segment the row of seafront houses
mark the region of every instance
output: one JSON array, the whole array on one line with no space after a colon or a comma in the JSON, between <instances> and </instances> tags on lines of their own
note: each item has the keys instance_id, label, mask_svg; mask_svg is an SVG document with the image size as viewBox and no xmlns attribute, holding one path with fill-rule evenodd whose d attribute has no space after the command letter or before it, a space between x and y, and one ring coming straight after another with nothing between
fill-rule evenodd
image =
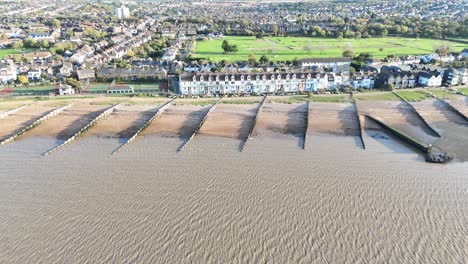
<instances>
[{"instance_id":1,"label":"row of seafront houses","mask_svg":"<svg viewBox=\"0 0 468 264\"><path fill-rule=\"evenodd\" d=\"M282 93L315 92L322 90L335 90L345 87L351 87L355 89L368 89L375 88L377 80L383 85L388 84L397 89L420 87L439 87L443 85L453 85L468 84L468 69L433 69L424 66L420 67L416 66L409 72L396 67L382 67L380 73L376 70L356 72L350 75L349 68L351 61L347 58L330 58L328 59L306 59L301 61L301 69L283 72L272 72L268 71L258 72L244 71L216 73L208 72L194 72L181 74L179 78L178 93L185 95L245 94L254 93L260 94L269 93ZM324 72L324 68L329 69Z\"/></svg>"}]
</instances>

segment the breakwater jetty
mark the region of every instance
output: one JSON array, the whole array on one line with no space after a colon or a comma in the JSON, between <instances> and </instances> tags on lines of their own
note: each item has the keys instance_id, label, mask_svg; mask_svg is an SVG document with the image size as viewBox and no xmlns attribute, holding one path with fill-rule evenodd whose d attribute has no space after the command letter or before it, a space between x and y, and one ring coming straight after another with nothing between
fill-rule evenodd
<instances>
[{"instance_id":1,"label":"breakwater jetty","mask_svg":"<svg viewBox=\"0 0 468 264\"><path fill-rule=\"evenodd\" d=\"M388 125L379 119L370 115L366 114L365 116L376 123L384 129L385 131L399 139L403 142L413 147L423 153L425 156L426 161L434 163L445 163L453 159L453 157L447 153L445 153L439 150L433 149L432 145L427 145L412 137L406 134L399 130Z\"/></svg>"}]
</instances>

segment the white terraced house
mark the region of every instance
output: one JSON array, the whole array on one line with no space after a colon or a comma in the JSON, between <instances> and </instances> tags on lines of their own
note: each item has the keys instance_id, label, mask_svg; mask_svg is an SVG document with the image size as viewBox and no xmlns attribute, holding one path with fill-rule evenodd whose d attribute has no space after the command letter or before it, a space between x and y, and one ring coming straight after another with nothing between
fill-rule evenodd
<instances>
[{"instance_id":1,"label":"white terraced house","mask_svg":"<svg viewBox=\"0 0 468 264\"><path fill-rule=\"evenodd\" d=\"M291 72L287 73L254 73L250 74L232 73L216 73L194 74L184 74L179 76L179 93L185 95L233 94L246 94L255 93L259 94L268 93L292 93L302 91L315 91L323 89L329 89L329 76L334 76L333 73L299 72ZM335 78L341 82L343 78ZM339 85L333 85L333 89Z\"/></svg>"}]
</instances>

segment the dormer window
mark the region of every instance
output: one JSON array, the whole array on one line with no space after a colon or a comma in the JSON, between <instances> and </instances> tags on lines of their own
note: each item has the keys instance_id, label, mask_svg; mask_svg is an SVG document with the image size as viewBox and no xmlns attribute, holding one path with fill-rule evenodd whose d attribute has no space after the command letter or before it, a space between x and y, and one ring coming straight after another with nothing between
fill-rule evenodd
<instances>
[{"instance_id":1,"label":"dormer window","mask_svg":"<svg viewBox=\"0 0 468 264\"><path fill-rule=\"evenodd\" d=\"M296 74L293 74L292 78L295 79L296 79Z\"/></svg>"},{"instance_id":2,"label":"dormer window","mask_svg":"<svg viewBox=\"0 0 468 264\"><path fill-rule=\"evenodd\" d=\"M196 76L194 74L193 78L193 82L197 81L196 80Z\"/></svg>"},{"instance_id":3,"label":"dormer window","mask_svg":"<svg viewBox=\"0 0 468 264\"><path fill-rule=\"evenodd\" d=\"M203 76L200 76L200 81L203 81Z\"/></svg>"},{"instance_id":4,"label":"dormer window","mask_svg":"<svg viewBox=\"0 0 468 264\"><path fill-rule=\"evenodd\" d=\"M287 73L286 79L289 80L290 79L290 75L288 74Z\"/></svg>"},{"instance_id":5,"label":"dormer window","mask_svg":"<svg viewBox=\"0 0 468 264\"><path fill-rule=\"evenodd\" d=\"M216 81L219 81L219 75L216 75Z\"/></svg>"},{"instance_id":6,"label":"dormer window","mask_svg":"<svg viewBox=\"0 0 468 264\"><path fill-rule=\"evenodd\" d=\"M258 74L256 77L256 80L259 80L260 78Z\"/></svg>"},{"instance_id":7,"label":"dormer window","mask_svg":"<svg viewBox=\"0 0 468 264\"><path fill-rule=\"evenodd\" d=\"M275 78L273 74L271 77L271 80L274 80Z\"/></svg>"},{"instance_id":8,"label":"dormer window","mask_svg":"<svg viewBox=\"0 0 468 264\"><path fill-rule=\"evenodd\" d=\"M263 75L262 79L265 80L266 80L266 75Z\"/></svg>"},{"instance_id":9,"label":"dormer window","mask_svg":"<svg viewBox=\"0 0 468 264\"><path fill-rule=\"evenodd\" d=\"M242 74L241 78L241 81L244 81L244 76Z\"/></svg>"},{"instance_id":10,"label":"dormer window","mask_svg":"<svg viewBox=\"0 0 468 264\"><path fill-rule=\"evenodd\" d=\"M233 74L231 77L231 81L235 81L235 76Z\"/></svg>"},{"instance_id":11,"label":"dormer window","mask_svg":"<svg viewBox=\"0 0 468 264\"><path fill-rule=\"evenodd\" d=\"M228 81L229 80L227 74L225 77L225 81Z\"/></svg>"},{"instance_id":12,"label":"dormer window","mask_svg":"<svg viewBox=\"0 0 468 264\"><path fill-rule=\"evenodd\" d=\"M279 74L277 78L279 80L281 80L281 75Z\"/></svg>"},{"instance_id":13,"label":"dormer window","mask_svg":"<svg viewBox=\"0 0 468 264\"><path fill-rule=\"evenodd\" d=\"M251 76L249 76L251 75L247 76L247 80L250 81L251 80Z\"/></svg>"}]
</instances>

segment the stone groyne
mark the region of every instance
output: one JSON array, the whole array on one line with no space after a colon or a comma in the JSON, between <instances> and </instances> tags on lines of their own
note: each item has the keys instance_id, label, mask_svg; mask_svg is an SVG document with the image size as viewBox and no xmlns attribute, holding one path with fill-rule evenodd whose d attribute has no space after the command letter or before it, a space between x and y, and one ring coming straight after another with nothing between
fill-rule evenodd
<instances>
[{"instance_id":1,"label":"stone groyne","mask_svg":"<svg viewBox=\"0 0 468 264\"><path fill-rule=\"evenodd\" d=\"M10 115L15 113L23 109L29 105L24 105L19 107L18 107L14 109L9 110L5 112L0 113L0 119L2 119L8 117Z\"/></svg>"},{"instance_id":2,"label":"stone groyne","mask_svg":"<svg viewBox=\"0 0 468 264\"><path fill-rule=\"evenodd\" d=\"M306 150L306 142L308 130L310 114L310 99L308 99L306 103L307 110L305 118L305 127L303 139L303 144L302 149Z\"/></svg>"},{"instance_id":3,"label":"stone groyne","mask_svg":"<svg viewBox=\"0 0 468 264\"><path fill-rule=\"evenodd\" d=\"M436 99L442 102L451 110L461 117L466 121L468 122L468 117L459 110L448 101L445 100L428 91L425 92L428 94L435 99Z\"/></svg>"},{"instance_id":4,"label":"stone groyne","mask_svg":"<svg viewBox=\"0 0 468 264\"><path fill-rule=\"evenodd\" d=\"M267 95L265 95L259 105L259 107L258 107L253 120L250 127L249 132L246 137L243 141L243 143L241 147L241 151L242 153L245 149L247 142L252 135L255 129L255 128L259 115L261 112L263 108L266 101Z\"/></svg>"},{"instance_id":5,"label":"stone groyne","mask_svg":"<svg viewBox=\"0 0 468 264\"><path fill-rule=\"evenodd\" d=\"M170 105L177 98L175 98L166 102L162 105L159 108L153 116L141 127L122 145L113 152L112 154L116 153L129 144L134 140L155 120L163 114L163 113Z\"/></svg>"},{"instance_id":6,"label":"stone groyne","mask_svg":"<svg viewBox=\"0 0 468 264\"><path fill-rule=\"evenodd\" d=\"M61 144L46 152L42 155L46 156L66 145L74 140L83 133L95 125L101 120L105 118L115 111L118 107L122 105L124 103L120 103L110 107L104 111L82 128L72 136L66 140Z\"/></svg>"},{"instance_id":7,"label":"stone groyne","mask_svg":"<svg viewBox=\"0 0 468 264\"><path fill-rule=\"evenodd\" d=\"M15 132L7 138L1 141L0 144L1 145L5 144L24 134L25 133L41 124L43 122L57 115L63 111L69 108L73 105L73 103L55 109L49 112L30 124L22 128Z\"/></svg>"},{"instance_id":8,"label":"stone groyne","mask_svg":"<svg viewBox=\"0 0 468 264\"><path fill-rule=\"evenodd\" d=\"M361 117L358 105L356 101L355 100L354 95L355 94L351 93L351 99L353 104L355 108L355 112L358 124L359 136L362 146L363 149L366 149L365 140L364 142L363 133L363 127L364 127L361 120Z\"/></svg>"},{"instance_id":9,"label":"stone groyne","mask_svg":"<svg viewBox=\"0 0 468 264\"><path fill-rule=\"evenodd\" d=\"M219 102L222 99L220 98L213 104L205 115L191 135L188 139L177 151L177 152L181 152L194 138L196 136L203 125L208 118L211 113L215 110L216 106Z\"/></svg>"},{"instance_id":10,"label":"stone groyne","mask_svg":"<svg viewBox=\"0 0 468 264\"><path fill-rule=\"evenodd\" d=\"M391 92L396 96L411 108L415 114L419 117L427 128L436 136L440 138L441 136L427 121L419 112L413 105L400 95L396 92Z\"/></svg>"}]
</instances>

